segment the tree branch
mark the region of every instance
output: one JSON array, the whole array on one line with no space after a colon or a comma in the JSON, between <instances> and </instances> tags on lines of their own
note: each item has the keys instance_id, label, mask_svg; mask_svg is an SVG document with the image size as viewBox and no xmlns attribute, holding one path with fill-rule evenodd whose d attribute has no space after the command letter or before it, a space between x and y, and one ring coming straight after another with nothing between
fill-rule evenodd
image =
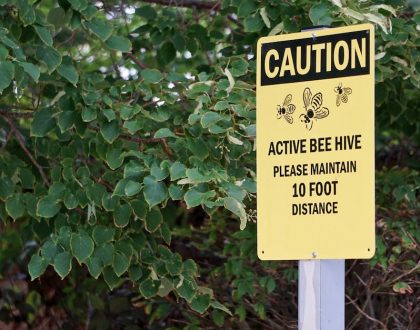
<instances>
[{"instance_id":1,"label":"tree branch","mask_svg":"<svg viewBox=\"0 0 420 330\"><path fill-rule=\"evenodd\" d=\"M140 61L131 53L125 53L127 57L131 59L134 63L142 69L146 69L148 67Z\"/></svg>"},{"instance_id":2,"label":"tree branch","mask_svg":"<svg viewBox=\"0 0 420 330\"><path fill-rule=\"evenodd\" d=\"M2 113L0 113L0 115L4 117L7 121L11 129L11 131L15 136L18 143L22 149L31 161L33 164L38 170L41 176L43 181L46 186L50 186L49 180L48 179L43 169L39 164L26 146L24 137L20 131L18 129L11 118L6 115Z\"/></svg>"},{"instance_id":3,"label":"tree branch","mask_svg":"<svg viewBox=\"0 0 420 330\"><path fill-rule=\"evenodd\" d=\"M2 115L6 117L23 118L30 118L34 116L34 112L32 111L23 111L15 112L3 110L0 110L0 115Z\"/></svg>"},{"instance_id":4,"label":"tree branch","mask_svg":"<svg viewBox=\"0 0 420 330\"><path fill-rule=\"evenodd\" d=\"M220 7L220 1L216 1L194 0L143 0L143 2L159 4L164 6L183 7L190 8L194 8L219 11Z\"/></svg>"},{"instance_id":5,"label":"tree branch","mask_svg":"<svg viewBox=\"0 0 420 330\"><path fill-rule=\"evenodd\" d=\"M363 309L359 307L355 301L351 299L351 297L346 294L345 296L349 301L357 310L358 312L368 319L374 322L379 324L382 328L382 329L386 330L387 328L385 324L379 320L368 315Z\"/></svg>"}]
</instances>

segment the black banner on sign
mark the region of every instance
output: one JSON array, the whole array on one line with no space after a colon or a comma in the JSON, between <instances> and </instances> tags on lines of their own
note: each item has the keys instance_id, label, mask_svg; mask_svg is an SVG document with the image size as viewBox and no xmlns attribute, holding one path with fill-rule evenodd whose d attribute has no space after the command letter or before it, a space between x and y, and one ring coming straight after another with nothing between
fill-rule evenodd
<instances>
[{"instance_id":1,"label":"black banner on sign","mask_svg":"<svg viewBox=\"0 0 420 330\"><path fill-rule=\"evenodd\" d=\"M369 30L359 31L311 38L265 43L261 45L261 86L269 85L325 79L352 76L365 75L370 73L370 45Z\"/></svg>"}]
</instances>

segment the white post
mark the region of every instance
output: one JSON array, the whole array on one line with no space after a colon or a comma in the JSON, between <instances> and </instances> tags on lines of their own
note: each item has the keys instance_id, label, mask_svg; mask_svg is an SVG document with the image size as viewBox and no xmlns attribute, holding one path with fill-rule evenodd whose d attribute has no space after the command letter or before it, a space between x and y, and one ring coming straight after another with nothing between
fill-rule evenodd
<instances>
[{"instance_id":1,"label":"white post","mask_svg":"<svg viewBox=\"0 0 420 330\"><path fill-rule=\"evenodd\" d=\"M299 267L298 298L298 330L344 330L345 326L344 318L345 312L345 259L338 260L299 260Z\"/></svg>"}]
</instances>

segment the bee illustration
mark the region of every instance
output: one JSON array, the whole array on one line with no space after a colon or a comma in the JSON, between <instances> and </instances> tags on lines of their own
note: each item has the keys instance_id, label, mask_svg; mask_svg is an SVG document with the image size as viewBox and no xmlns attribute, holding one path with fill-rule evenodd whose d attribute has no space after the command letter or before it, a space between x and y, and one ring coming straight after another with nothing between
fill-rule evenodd
<instances>
[{"instance_id":1,"label":"bee illustration","mask_svg":"<svg viewBox=\"0 0 420 330\"><path fill-rule=\"evenodd\" d=\"M295 105L291 104L292 96L293 95L289 94L285 97L282 107L281 105L277 105L277 119L281 119L283 117L289 124L293 124L293 119L291 115L292 114L293 114L296 108Z\"/></svg>"},{"instance_id":2,"label":"bee illustration","mask_svg":"<svg viewBox=\"0 0 420 330\"><path fill-rule=\"evenodd\" d=\"M340 83L336 88L335 86L334 90L337 94L336 103L337 106L340 106L341 102L346 103L348 102L348 95L352 94L352 89L348 87L342 87L342 83Z\"/></svg>"},{"instance_id":3,"label":"bee illustration","mask_svg":"<svg viewBox=\"0 0 420 330\"><path fill-rule=\"evenodd\" d=\"M304 122L308 130L312 130L313 122L315 119L322 119L328 116L329 112L328 108L322 106L323 99L321 93L319 92L312 96L312 94L309 88L305 88L303 95L304 106L307 114L301 114L300 116L301 122Z\"/></svg>"}]
</instances>

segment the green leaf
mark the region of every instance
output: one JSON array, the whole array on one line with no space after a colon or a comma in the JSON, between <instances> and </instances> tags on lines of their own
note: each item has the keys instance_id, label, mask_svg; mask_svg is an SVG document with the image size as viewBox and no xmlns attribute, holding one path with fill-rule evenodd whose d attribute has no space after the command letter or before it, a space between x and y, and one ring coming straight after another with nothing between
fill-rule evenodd
<instances>
[{"instance_id":1,"label":"green leaf","mask_svg":"<svg viewBox=\"0 0 420 330\"><path fill-rule=\"evenodd\" d=\"M14 72L15 72L13 63L8 61L6 61L0 63L0 92L1 92L10 85L10 84L14 77Z\"/></svg>"},{"instance_id":2,"label":"green leaf","mask_svg":"<svg viewBox=\"0 0 420 330\"><path fill-rule=\"evenodd\" d=\"M118 120L114 120L112 121L103 123L100 130L101 134L106 141L110 144L111 144L116 140L119 135L119 127Z\"/></svg>"},{"instance_id":3,"label":"green leaf","mask_svg":"<svg viewBox=\"0 0 420 330\"><path fill-rule=\"evenodd\" d=\"M238 60L234 60L231 65L231 72L234 77L238 77L243 75L247 73L249 65L248 61L247 61L243 59L236 59Z\"/></svg>"},{"instance_id":4,"label":"green leaf","mask_svg":"<svg viewBox=\"0 0 420 330\"><path fill-rule=\"evenodd\" d=\"M225 316L221 311L214 309L211 314L212 320L218 327L223 327L225 320Z\"/></svg>"},{"instance_id":5,"label":"green leaf","mask_svg":"<svg viewBox=\"0 0 420 330\"><path fill-rule=\"evenodd\" d=\"M87 0L67 0L76 11L81 11L85 9L88 5L88 4Z\"/></svg>"},{"instance_id":6,"label":"green leaf","mask_svg":"<svg viewBox=\"0 0 420 330\"><path fill-rule=\"evenodd\" d=\"M240 5L239 5L237 13L238 17L246 17L250 15L256 11L258 7L257 6L256 2L253 0L243 0L245 1L241 1Z\"/></svg>"},{"instance_id":7,"label":"green leaf","mask_svg":"<svg viewBox=\"0 0 420 330\"><path fill-rule=\"evenodd\" d=\"M189 181L189 183L193 183L195 184L208 182L212 180L212 176L208 175L204 175L199 172L198 168L193 168L191 169L187 169L186 171L186 175Z\"/></svg>"},{"instance_id":8,"label":"green leaf","mask_svg":"<svg viewBox=\"0 0 420 330\"><path fill-rule=\"evenodd\" d=\"M82 110L82 120L85 122L90 122L96 119L97 117L97 113L96 109L87 107L84 107Z\"/></svg>"},{"instance_id":9,"label":"green leaf","mask_svg":"<svg viewBox=\"0 0 420 330\"><path fill-rule=\"evenodd\" d=\"M153 208L147 213L145 221L146 222L145 227L147 231L151 232L155 232L159 227L163 220L162 214L158 208Z\"/></svg>"},{"instance_id":10,"label":"green leaf","mask_svg":"<svg viewBox=\"0 0 420 330\"><path fill-rule=\"evenodd\" d=\"M263 20L262 19L258 13L251 16L249 16L244 20L244 24L245 32L259 32L264 26Z\"/></svg>"},{"instance_id":11,"label":"green leaf","mask_svg":"<svg viewBox=\"0 0 420 330\"><path fill-rule=\"evenodd\" d=\"M147 278L147 279L140 283L139 288L140 293L141 293L144 298L148 299L155 296L158 292L160 284L160 281L152 280L151 278Z\"/></svg>"},{"instance_id":12,"label":"green leaf","mask_svg":"<svg viewBox=\"0 0 420 330\"><path fill-rule=\"evenodd\" d=\"M330 25L333 20L331 16L330 15L330 9L328 5L322 3L318 3L318 4L313 5L309 11L309 17L314 25Z\"/></svg>"},{"instance_id":13,"label":"green leaf","mask_svg":"<svg viewBox=\"0 0 420 330\"><path fill-rule=\"evenodd\" d=\"M131 51L132 46L130 40L124 37L120 36L111 36L106 40L105 44L111 49L123 52L127 52Z\"/></svg>"},{"instance_id":14,"label":"green leaf","mask_svg":"<svg viewBox=\"0 0 420 330\"><path fill-rule=\"evenodd\" d=\"M225 198L224 199L224 207L239 217L241 221L240 228L241 230L245 229L247 221L246 211L245 210L243 204L239 202L235 199L231 197L227 197Z\"/></svg>"},{"instance_id":15,"label":"green leaf","mask_svg":"<svg viewBox=\"0 0 420 330\"><path fill-rule=\"evenodd\" d=\"M15 2L17 7L19 10L19 16L24 25L25 26L29 25L35 22L36 17L35 12L35 7L31 3L27 1L20 0Z\"/></svg>"},{"instance_id":16,"label":"green leaf","mask_svg":"<svg viewBox=\"0 0 420 330\"><path fill-rule=\"evenodd\" d=\"M173 282L167 278L165 277L161 279L161 282L159 287L158 294L160 297L164 297L168 295L174 288Z\"/></svg>"},{"instance_id":17,"label":"green leaf","mask_svg":"<svg viewBox=\"0 0 420 330\"><path fill-rule=\"evenodd\" d=\"M410 286L408 283L404 282L398 282L394 284L392 288L393 288L393 291L402 294L410 294L414 292L414 291Z\"/></svg>"},{"instance_id":18,"label":"green leaf","mask_svg":"<svg viewBox=\"0 0 420 330\"><path fill-rule=\"evenodd\" d=\"M165 184L159 181L159 182L155 180L152 176L149 176L144 179L143 184L144 182L144 195L145 199L149 205L150 208L164 201L167 197L167 189Z\"/></svg>"},{"instance_id":19,"label":"green leaf","mask_svg":"<svg viewBox=\"0 0 420 330\"><path fill-rule=\"evenodd\" d=\"M147 5L136 9L135 13L139 16L144 18L148 20L152 20L156 18L157 16L155 9L149 5Z\"/></svg>"},{"instance_id":20,"label":"green leaf","mask_svg":"<svg viewBox=\"0 0 420 330\"><path fill-rule=\"evenodd\" d=\"M115 273L112 267L107 267L103 269L103 273L105 281L111 290L112 290L118 286L120 285L121 281L117 275Z\"/></svg>"},{"instance_id":21,"label":"green leaf","mask_svg":"<svg viewBox=\"0 0 420 330\"><path fill-rule=\"evenodd\" d=\"M78 260L79 264L80 264L86 260L89 256L91 256L94 250L94 243L90 236L89 236L86 232L82 231L78 233L73 233L71 236L70 245L73 256Z\"/></svg>"},{"instance_id":22,"label":"green leaf","mask_svg":"<svg viewBox=\"0 0 420 330\"><path fill-rule=\"evenodd\" d=\"M157 181L161 181L165 179L165 178L169 176L169 172L166 166L165 167L164 165L162 169L158 164L154 163L151 167L150 172L152 177L153 176L156 180ZM163 162L162 164L164 164Z\"/></svg>"},{"instance_id":23,"label":"green leaf","mask_svg":"<svg viewBox=\"0 0 420 330\"><path fill-rule=\"evenodd\" d=\"M179 275L182 271L183 267L183 263L181 258L179 255L175 254L170 258L170 259L165 262L165 266L167 270L171 276L175 276Z\"/></svg>"},{"instance_id":24,"label":"green leaf","mask_svg":"<svg viewBox=\"0 0 420 330\"><path fill-rule=\"evenodd\" d=\"M136 282L142 277L143 273L142 269L140 265L131 265L129 269L129 273L130 279L134 282Z\"/></svg>"},{"instance_id":25,"label":"green leaf","mask_svg":"<svg viewBox=\"0 0 420 330\"><path fill-rule=\"evenodd\" d=\"M26 62L18 62L19 66L21 66L28 75L30 75L37 84L40 76L40 69L36 66L34 64Z\"/></svg>"},{"instance_id":26,"label":"green leaf","mask_svg":"<svg viewBox=\"0 0 420 330\"><path fill-rule=\"evenodd\" d=\"M200 294L196 296L195 296L191 302L190 305L191 308L201 314L202 314L207 310L210 305L210 295L206 294Z\"/></svg>"},{"instance_id":27,"label":"green leaf","mask_svg":"<svg viewBox=\"0 0 420 330\"><path fill-rule=\"evenodd\" d=\"M92 235L93 239L97 245L100 245L104 243L112 241L114 239L115 229L111 227L107 227L102 225L96 225L94 229L93 230Z\"/></svg>"},{"instance_id":28,"label":"green leaf","mask_svg":"<svg viewBox=\"0 0 420 330\"><path fill-rule=\"evenodd\" d=\"M46 218L51 218L55 216L60 210L61 206L60 205L56 199L49 196L45 196L38 201L37 206L37 210L36 212L38 216Z\"/></svg>"},{"instance_id":29,"label":"green leaf","mask_svg":"<svg viewBox=\"0 0 420 330\"><path fill-rule=\"evenodd\" d=\"M6 210L10 217L12 217L14 221L15 220L23 216L25 209L25 207L19 195L13 195L7 199L5 204Z\"/></svg>"},{"instance_id":30,"label":"green leaf","mask_svg":"<svg viewBox=\"0 0 420 330\"><path fill-rule=\"evenodd\" d=\"M124 190L127 197L131 197L137 194L141 189L142 188L140 183L132 180L129 180L125 186L125 188Z\"/></svg>"},{"instance_id":31,"label":"green leaf","mask_svg":"<svg viewBox=\"0 0 420 330\"><path fill-rule=\"evenodd\" d=\"M75 68L72 64L64 64L64 60L58 68L57 71L61 76L67 80L72 84L73 84L75 87L79 79L79 75Z\"/></svg>"},{"instance_id":32,"label":"green leaf","mask_svg":"<svg viewBox=\"0 0 420 330\"><path fill-rule=\"evenodd\" d=\"M91 276L95 278L96 279L99 277L103 269L102 259L101 261L101 259L97 257L92 255L92 256L88 258L85 262L86 265Z\"/></svg>"},{"instance_id":33,"label":"green leaf","mask_svg":"<svg viewBox=\"0 0 420 330\"><path fill-rule=\"evenodd\" d=\"M200 192L195 189L191 189L187 191L187 192L184 196L185 201L187 205L187 208L190 208L195 207L201 204L203 199L203 193Z\"/></svg>"},{"instance_id":34,"label":"green leaf","mask_svg":"<svg viewBox=\"0 0 420 330\"><path fill-rule=\"evenodd\" d=\"M56 125L55 121L52 116L53 115L52 110L51 108L44 108L35 112L31 127L31 136L38 137L42 137L46 135L51 130L56 127Z\"/></svg>"},{"instance_id":35,"label":"green leaf","mask_svg":"<svg viewBox=\"0 0 420 330\"><path fill-rule=\"evenodd\" d=\"M114 223L117 227L122 228L128 225L129 221L130 221L131 213L132 212L131 208L128 204L124 204L115 208L114 217Z\"/></svg>"},{"instance_id":36,"label":"green leaf","mask_svg":"<svg viewBox=\"0 0 420 330\"><path fill-rule=\"evenodd\" d=\"M184 199L187 205L187 208L190 208L195 207L201 204L206 200L215 196L215 192L213 191L208 191L204 193L203 193L199 191L194 188L193 188L189 190L188 190L186 194L184 195Z\"/></svg>"},{"instance_id":37,"label":"green leaf","mask_svg":"<svg viewBox=\"0 0 420 330\"><path fill-rule=\"evenodd\" d=\"M46 27L37 25L34 25L35 30L40 39L48 46L52 46L53 44L53 40L50 32Z\"/></svg>"},{"instance_id":38,"label":"green leaf","mask_svg":"<svg viewBox=\"0 0 420 330\"><path fill-rule=\"evenodd\" d=\"M114 251L114 246L110 243L104 243L99 246L96 247L94 252L92 256L90 257L95 257L100 259L102 265L106 266L111 264Z\"/></svg>"},{"instance_id":39,"label":"green leaf","mask_svg":"<svg viewBox=\"0 0 420 330\"><path fill-rule=\"evenodd\" d=\"M119 277L127 271L129 266L130 262L129 258L123 253L119 252L115 252L113 258L112 266L116 275Z\"/></svg>"},{"instance_id":40,"label":"green leaf","mask_svg":"<svg viewBox=\"0 0 420 330\"><path fill-rule=\"evenodd\" d=\"M74 111L64 111L60 113L59 113L57 122L60 128L60 131L63 133L72 128L74 124L76 119L76 115Z\"/></svg>"},{"instance_id":41,"label":"green leaf","mask_svg":"<svg viewBox=\"0 0 420 330\"><path fill-rule=\"evenodd\" d=\"M155 84L159 82L163 79L163 77L160 71L156 69L145 69L141 71L141 76L144 80L146 82L150 83Z\"/></svg>"},{"instance_id":42,"label":"green leaf","mask_svg":"<svg viewBox=\"0 0 420 330\"><path fill-rule=\"evenodd\" d=\"M72 257L70 253L66 251L56 255L54 259L54 270L58 273L62 280L63 279L69 274L69 273L71 269L71 261Z\"/></svg>"},{"instance_id":43,"label":"green leaf","mask_svg":"<svg viewBox=\"0 0 420 330\"><path fill-rule=\"evenodd\" d=\"M213 308L223 311L231 316L232 316L232 314L228 308L219 302L214 300L212 300L210 304Z\"/></svg>"},{"instance_id":44,"label":"green leaf","mask_svg":"<svg viewBox=\"0 0 420 330\"><path fill-rule=\"evenodd\" d=\"M54 242L50 239L49 238L42 246L40 252L41 252L41 256L49 263L53 264L54 259L56 255L62 251L61 247L60 247Z\"/></svg>"},{"instance_id":45,"label":"green leaf","mask_svg":"<svg viewBox=\"0 0 420 330\"><path fill-rule=\"evenodd\" d=\"M200 121L202 126L205 128L207 128L213 125L223 119L219 114L215 112L210 111L208 112L207 112L202 116Z\"/></svg>"},{"instance_id":46,"label":"green leaf","mask_svg":"<svg viewBox=\"0 0 420 330\"><path fill-rule=\"evenodd\" d=\"M48 262L43 258L36 254L33 254L31 258L28 265L28 270L32 281L37 278L41 276L45 271L48 266Z\"/></svg>"},{"instance_id":47,"label":"green leaf","mask_svg":"<svg viewBox=\"0 0 420 330\"><path fill-rule=\"evenodd\" d=\"M102 114L107 118L108 122L110 122L115 119L117 118L115 112L111 109L104 109L103 111L102 109Z\"/></svg>"},{"instance_id":48,"label":"green leaf","mask_svg":"<svg viewBox=\"0 0 420 330\"><path fill-rule=\"evenodd\" d=\"M120 167L123 163L124 159L121 149L115 148L109 148L106 154L106 161L109 166L112 170L114 170ZM127 182L124 182L124 186L126 183Z\"/></svg>"},{"instance_id":49,"label":"green leaf","mask_svg":"<svg viewBox=\"0 0 420 330\"><path fill-rule=\"evenodd\" d=\"M148 210L148 207L145 201L143 200L132 200L130 203L136 217L142 220L145 220Z\"/></svg>"},{"instance_id":50,"label":"green leaf","mask_svg":"<svg viewBox=\"0 0 420 330\"><path fill-rule=\"evenodd\" d=\"M124 120L128 120L130 119L141 111L141 107L137 105L133 106L127 106L125 105L120 108L120 117Z\"/></svg>"},{"instance_id":51,"label":"green leaf","mask_svg":"<svg viewBox=\"0 0 420 330\"><path fill-rule=\"evenodd\" d=\"M194 281L188 277L184 277L186 278L182 278L181 283L179 283L176 287L176 291L180 297L184 298L188 302L190 303L195 296L196 292L196 285Z\"/></svg>"},{"instance_id":52,"label":"green leaf","mask_svg":"<svg viewBox=\"0 0 420 330\"><path fill-rule=\"evenodd\" d=\"M178 161L175 161L171 166L169 170L170 171L170 175L171 181L174 181L178 179L186 177L186 169L185 165Z\"/></svg>"},{"instance_id":53,"label":"green leaf","mask_svg":"<svg viewBox=\"0 0 420 330\"><path fill-rule=\"evenodd\" d=\"M56 7L49 10L47 18L48 23L53 24L56 30L57 30L66 23L65 18L66 20L66 14L64 10L60 7Z\"/></svg>"},{"instance_id":54,"label":"green leaf","mask_svg":"<svg viewBox=\"0 0 420 330\"><path fill-rule=\"evenodd\" d=\"M158 56L162 59L164 64L167 64L174 60L176 56L176 50L172 42L165 42L160 49L158 53Z\"/></svg>"},{"instance_id":55,"label":"green leaf","mask_svg":"<svg viewBox=\"0 0 420 330\"><path fill-rule=\"evenodd\" d=\"M170 129L166 128L162 128L155 132L154 137L155 138L159 138L176 137L175 135Z\"/></svg>"},{"instance_id":56,"label":"green leaf","mask_svg":"<svg viewBox=\"0 0 420 330\"><path fill-rule=\"evenodd\" d=\"M166 222L162 222L159 228L160 234L163 239L167 245L170 245L171 243L171 230L169 226L168 226Z\"/></svg>"},{"instance_id":57,"label":"green leaf","mask_svg":"<svg viewBox=\"0 0 420 330\"><path fill-rule=\"evenodd\" d=\"M50 73L51 73L61 64L62 58L60 54L54 48L47 46L41 46L43 47L38 47L36 51L36 58L47 66L49 74Z\"/></svg>"},{"instance_id":58,"label":"green leaf","mask_svg":"<svg viewBox=\"0 0 420 330\"><path fill-rule=\"evenodd\" d=\"M274 290L276 286L275 280L271 277L269 277L266 284L267 292L269 294L274 291Z\"/></svg>"},{"instance_id":59,"label":"green leaf","mask_svg":"<svg viewBox=\"0 0 420 330\"><path fill-rule=\"evenodd\" d=\"M215 110L220 111L225 110L229 108L229 103L226 101L219 101L215 104L214 109Z\"/></svg>"},{"instance_id":60,"label":"green leaf","mask_svg":"<svg viewBox=\"0 0 420 330\"><path fill-rule=\"evenodd\" d=\"M83 23L86 29L87 28L88 29L103 41L105 41L111 36L113 29L107 22L98 18L95 18L90 21L86 21Z\"/></svg>"},{"instance_id":61,"label":"green leaf","mask_svg":"<svg viewBox=\"0 0 420 330\"><path fill-rule=\"evenodd\" d=\"M1 178L0 176L0 199L4 200L6 199L13 194L15 186L14 182L8 177L5 177Z\"/></svg>"},{"instance_id":62,"label":"green leaf","mask_svg":"<svg viewBox=\"0 0 420 330\"><path fill-rule=\"evenodd\" d=\"M16 51L20 48L14 41L7 37L4 33L0 33L0 41L6 46Z\"/></svg>"},{"instance_id":63,"label":"green leaf","mask_svg":"<svg viewBox=\"0 0 420 330\"><path fill-rule=\"evenodd\" d=\"M266 10L266 7L262 7L260 10L260 14L263 20L263 21L267 28L271 28L271 23Z\"/></svg>"}]
</instances>

